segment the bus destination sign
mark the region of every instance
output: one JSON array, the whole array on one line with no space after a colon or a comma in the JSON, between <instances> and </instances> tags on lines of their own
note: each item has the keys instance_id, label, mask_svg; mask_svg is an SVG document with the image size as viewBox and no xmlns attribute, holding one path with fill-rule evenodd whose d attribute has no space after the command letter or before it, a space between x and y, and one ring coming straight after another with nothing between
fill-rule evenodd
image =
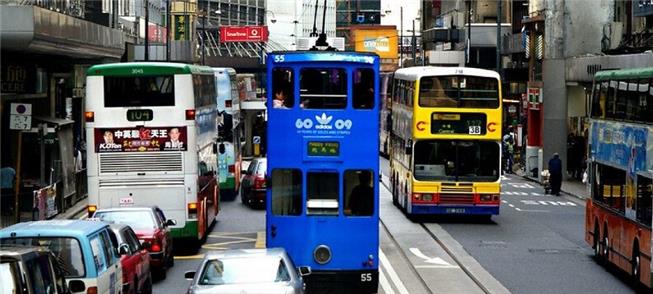
<instances>
[{"instance_id":1,"label":"bus destination sign","mask_svg":"<svg viewBox=\"0 0 653 294\"><path fill-rule=\"evenodd\" d=\"M149 121L153 120L153 111L150 109L131 109L127 110L127 120L130 121Z\"/></svg>"},{"instance_id":2,"label":"bus destination sign","mask_svg":"<svg viewBox=\"0 0 653 294\"><path fill-rule=\"evenodd\" d=\"M308 156L338 156L341 154L339 153L340 143L338 142L322 142L308 141Z\"/></svg>"},{"instance_id":3,"label":"bus destination sign","mask_svg":"<svg viewBox=\"0 0 653 294\"><path fill-rule=\"evenodd\" d=\"M125 152L167 151L187 151L187 127L138 127L136 128L96 128L94 133L95 149L96 153Z\"/></svg>"},{"instance_id":4,"label":"bus destination sign","mask_svg":"<svg viewBox=\"0 0 653 294\"><path fill-rule=\"evenodd\" d=\"M486 115L482 113L436 113L432 113L431 134L457 134L480 135L485 135L487 131L486 128Z\"/></svg>"}]
</instances>

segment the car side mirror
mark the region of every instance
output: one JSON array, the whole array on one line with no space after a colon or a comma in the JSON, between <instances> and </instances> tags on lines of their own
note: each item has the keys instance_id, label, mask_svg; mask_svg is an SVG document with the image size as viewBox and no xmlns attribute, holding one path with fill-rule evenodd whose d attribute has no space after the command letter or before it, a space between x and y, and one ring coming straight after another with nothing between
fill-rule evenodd
<instances>
[{"instance_id":1,"label":"car side mirror","mask_svg":"<svg viewBox=\"0 0 653 294\"><path fill-rule=\"evenodd\" d=\"M184 275L185 279L188 280L193 280L196 272L194 271L186 271Z\"/></svg>"},{"instance_id":2,"label":"car side mirror","mask_svg":"<svg viewBox=\"0 0 653 294\"><path fill-rule=\"evenodd\" d=\"M308 266L302 266L300 267L299 268L299 272L302 277L310 275L311 273L312 272L310 267Z\"/></svg>"},{"instance_id":3,"label":"car side mirror","mask_svg":"<svg viewBox=\"0 0 653 294\"><path fill-rule=\"evenodd\" d=\"M149 250L151 247L151 243L146 241L141 244L141 245L143 249Z\"/></svg>"},{"instance_id":4,"label":"car side mirror","mask_svg":"<svg viewBox=\"0 0 653 294\"><path fill-rule=\"evenodd\" d=\"M123 243L119 245L119 247L118 251L119 255L129 255L130 253L130 249L128 244L124 243Z\"/></svg>"},{"instance_id":5,"label":"car side mirror","mask_svg":"<svg viewBox=\"0 0 653 294\"><path fill-rule=\"evenodd\" d=\"M167 225L165 226L173 226L177 225L177 221L173 219L168 219L165 224Z\"/></svg>"},{"instance_id":6,"label":"car side mirror","mask_svg":"<svg viewBox=\"0 0 653 294\"><path fill-rule=\"evenodd\" d=\"M86 287L83 281L79 280L71 280L69 283L69 290L72 292L84 292L86 289Z\"/></svg>"}]
</instances>

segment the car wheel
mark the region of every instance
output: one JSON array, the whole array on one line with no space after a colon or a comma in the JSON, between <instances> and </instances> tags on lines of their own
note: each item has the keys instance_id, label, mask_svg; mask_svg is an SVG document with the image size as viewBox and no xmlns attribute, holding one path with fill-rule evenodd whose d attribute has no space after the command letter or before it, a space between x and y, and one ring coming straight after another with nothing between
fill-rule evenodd
<instances>
[{"instance_id":1,"label":"car wheel","mask_svg":"<svg viewBox=\"0 0 653 294\"><path fill-rule=\"evenodd\" d=\"M133 280L133 282L129 290L129 293L134 293L134 294L138 293L139 282L137 277L133 277L132 282Z\"/></svg>"},{"instance_id":2,"label":"car wheel","mask_svg":"<svg viewBox=\"0 0 653 294\"><path fill-rule=\"evenodd\" d=\"M609 254L610 250L609 245L608 231L607 228L604 228L603 238L601 246L602 250L601 249L602 260L603 264L607 266L610 262L609 258Z\"/></svg>"},{"instance_id":3,"label":"car wheel","mask_svg":"<svg viewBox=\"0 0 653 294\"><path fill-rule=\"evenodd\" d=\"M596 261L601 262L602 256L602 254L599 239L600 241L600 235L598 227L598 225L595 225L593 236L594 257Z\"/></svg>"},{"instance_id":4,"label":"car wheel","mask_svg":"<svg viewBox=\"0 0 653 294\"><path fill-rule=\"evenodd\" d=\"M245 197L243 191L242 182L240 187L239 188L239 192L242 205L243 204L247 203L245 201Z\"/></svg>"},{"instance_id":5,"label":"car wheel","mask_svg":"<svg viewBox=\"0 0 653 294\"><path fill-rule=\"evenodd\" d=\"M151 272L148 276L147 280L145 282L139 292L141 294L151 294L152 292L152 279Z\"/></svg>"},{"instance_id":6,"label":"car wheel","mask_svg":"<svg viewBox=\"0 0 653 294\"><path fill-rule=\"evenodd\" d=\"M174 256L173 254L169 254L169 256L167 262L167 267L170 268L174 266Z\"/></svg>"}]
</instances>

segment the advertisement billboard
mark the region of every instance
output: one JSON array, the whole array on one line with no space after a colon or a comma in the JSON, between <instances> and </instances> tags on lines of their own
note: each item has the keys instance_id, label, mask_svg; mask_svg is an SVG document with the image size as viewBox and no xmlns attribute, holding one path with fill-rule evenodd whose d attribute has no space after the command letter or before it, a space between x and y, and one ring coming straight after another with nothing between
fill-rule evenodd
<instances>
[{"instance_id":1,"label":"advertisement billboard","mask_svg":"<svg viewBox=\"0 0 653 294\"><path fill-rule=\"evenodd\" d=\"M268 31L267 26L220 26L220 42L267 42L268 38Z\"/></svg>"},{"instance_id":2,"label":"advertisement billboard","mask_svg":"<svg viewBox=\"0 0 653 294\"><path fill-rule=\"evenodd\" d=\"M183 151L187 150L187 127L141 127L139 128L96 128L94 133L95 149L96 153L123 152L169 151Z\"/></svg>"},{"instance_id":3,"label":"advertisement billboard","mask_svg":"<svg viewBox=\"0 0 653 294\"><path fill-rule=\"evenodd\" d=\"M387 58L396 59L398 56L398 32L394 26L388 26L384 28L378 26L374 26L370 28L352 28L352 37L354 44L354 50L360 52L373 52L379 55L380 58Z\"/></svg>"}]
</instances>

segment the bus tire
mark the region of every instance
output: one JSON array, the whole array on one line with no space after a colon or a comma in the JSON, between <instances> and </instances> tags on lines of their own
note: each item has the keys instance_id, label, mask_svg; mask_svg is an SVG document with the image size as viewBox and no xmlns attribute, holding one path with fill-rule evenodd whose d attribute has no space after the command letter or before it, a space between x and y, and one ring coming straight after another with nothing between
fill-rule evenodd
<instances>
[{"instance_id":1,"label":"bus tire","mask_svg":"<svg viewBox=\"0 0 653 294\"><path fill-rule=\"evenodd\" d=\"M598 226L598 221L596 221L595 224L593 236L593 241L594 257L597 262L602 263L602 255L600 243L600 232Z\"/></svg>"},{"instance_id":2,"label":"bus tire","mask_svg":"<svg viewBox=\"0 0 653 294\"><path fill-rule=\"evenodd\" d=\"M609 254L610 252L609 242L609 238L607 226L604 226L603 238L602 239L601 245L602 251L601 249L602 261L604 266L608 266L610 262Z\"/></svg>"},{"instance_id":3,"label":"bus tire","mask_svg":"<svg viewBox=\"0 0 653 294\"><path fill-rule=\"evenodd\" d=\"M641 256L639 250L639 246L637 241L636 240L633 246L633 247L631 263L631 274L633 285L637 286L640 282L641 272Z\"/></svg>"}]
</instances>

